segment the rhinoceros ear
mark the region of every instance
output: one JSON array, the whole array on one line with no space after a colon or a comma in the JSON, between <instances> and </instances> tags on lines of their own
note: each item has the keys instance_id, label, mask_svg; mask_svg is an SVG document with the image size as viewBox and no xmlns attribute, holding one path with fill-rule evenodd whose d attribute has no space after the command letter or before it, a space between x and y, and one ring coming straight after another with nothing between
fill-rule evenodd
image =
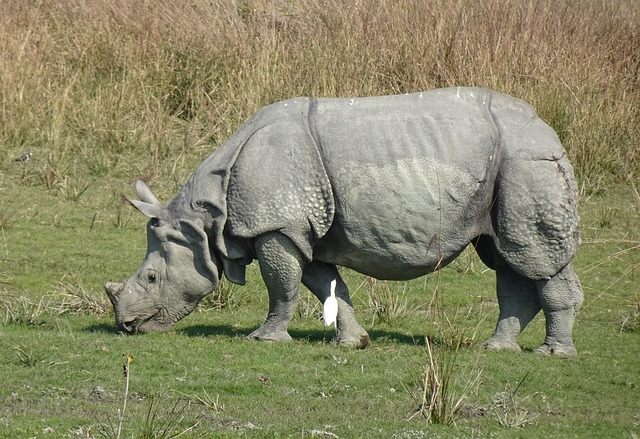
<instances>
[{"instance_id":1,"label":"rhinoceros ear","mask_svg":"<svg viewBox=\"0 0 640 439\"><path fill-rule=\"evenodd\" d=\"M126 198L129 203L146 216L152 218L156 218L159 216L161 209L161 205L146 183L142 180L137 180L136 185L136 192L141 201Z\"/></svg>"},{"instance_id":2,"label":"rhinoceros ear","mask_svg":"<svg viewBox=\"0 0 640 439\"><path fill-rule=\"evenodd\" d=\"M161 210L161 206L159 205L152 204L142 201L135 200L127 198L127 201L144 215L150 218L159 218Z\"/></svg>"},{"instance_id":3,"label":"rhinoceros ear","mask_svg":"<svg viewBox=\"0 0 640 439\"><path fill-rule=\"evenodd\" d=\"M158 206L161 205L147 184L143 180L139 179L136 182L136 193L141 201L154 205Z\"/></svg>"}]
</instances>

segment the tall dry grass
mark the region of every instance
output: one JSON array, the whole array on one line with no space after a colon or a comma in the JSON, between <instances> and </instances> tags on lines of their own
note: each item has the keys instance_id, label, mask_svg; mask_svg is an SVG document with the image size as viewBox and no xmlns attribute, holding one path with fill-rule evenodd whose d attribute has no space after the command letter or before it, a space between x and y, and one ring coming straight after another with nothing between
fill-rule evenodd
<instances>
[{"instance_id":1,"label":"tall dry grass","mask_svg":"<svg viewBox=\"0 0 640 439\"><path fill-rule=\"evenodd\" d=\"M457 85L488 87L529 101L558 132L586 188L614 180L638 182L640 166L640 3L633 0L490 0L479 2L464 0L340 0L260 1L192 0L186 3L166 0L58 0L54 2L7 0L0 3L0 140L5 161L22 151L34 150L41 159L38 171L22 174L25 182L57 187L88 173L95 176L167 174L179 181L259 107L279 99L300 95L341 96L390 94Z\"/></svg>"}]
</instances>

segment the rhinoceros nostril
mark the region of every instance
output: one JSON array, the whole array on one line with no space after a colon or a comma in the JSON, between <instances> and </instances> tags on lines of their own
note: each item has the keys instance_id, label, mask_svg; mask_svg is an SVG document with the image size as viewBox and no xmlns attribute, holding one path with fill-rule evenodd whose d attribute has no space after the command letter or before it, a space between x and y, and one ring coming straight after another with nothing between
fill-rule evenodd
<instances>
[{"instance_id":1,"label":"rhinoceros nostril","mask_svg":"<svg viewBox=\"0 0 640 439\"><path fill-rule=\"evenodd\" d=\"M140 325L140 320L138 319L133 319L133 320L122 322L119 325L119 329L127 334L132 334L137 333L139 325Z\"/></svg>"}]
</instances>

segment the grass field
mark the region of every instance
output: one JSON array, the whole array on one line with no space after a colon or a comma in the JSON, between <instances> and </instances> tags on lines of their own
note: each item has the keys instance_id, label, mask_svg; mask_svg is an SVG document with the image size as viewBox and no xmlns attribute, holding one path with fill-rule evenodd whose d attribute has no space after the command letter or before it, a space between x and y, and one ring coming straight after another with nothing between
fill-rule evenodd
<instances>
[{"instance_id":1,"label":"grass field","mask_svg":"<svg viewBox=\"0 0 640 439\"><path fill-rule=\"evenodd\" d=\"M0 376L0 437L115 437L123 409L122 437L283 437L352 438L501 437L636 438L640 436L640 122L640 7L635 1L438 1L320 2L316 0L257 2L193 1L186 5L167 1L87 1L27 2L11 0L0 3ZM354 96L408 92L452 85L484 86L529 100L559 133L575 166L580 184L583 247L574 262L586 296L575 327L576 358L539 357L531 352L544 338L544 319L539 315L521 336L522 353L487 352L478 347L492 332L498 312L493 275L470 250L439 273L406 283L381 282L344 270L360 322L373 337L370 348L355 351L330 343L332 332L323 333L320 305L306 293L290 329L295 341L288 344L257 343L243 339L265 319L267 296L256 265L249 267L247 287L223 286L170 333L128 337L115 333L113 314L101 286L108 280L122 280L137 269L146 251L144 219L121 201L121 194L132 194L135 178L146 177L162 200L169 200L196 166L262 105L291 96ZM446 395L464 399L455 423L427 423L423 409L423 384L430 360L426 337L433 339L433 352L442 378L451 380ZM30 161L13 161L28 150L33 153ZM128 354L133 357L126 378L122 371Z\"/></svg>"}]
</instances>

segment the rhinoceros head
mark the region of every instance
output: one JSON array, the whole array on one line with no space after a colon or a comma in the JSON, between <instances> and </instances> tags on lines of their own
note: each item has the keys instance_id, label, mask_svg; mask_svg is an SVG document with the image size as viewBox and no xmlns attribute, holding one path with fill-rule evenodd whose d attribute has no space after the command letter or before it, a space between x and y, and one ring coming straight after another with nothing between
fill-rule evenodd
<instances>
[{"instance_id":1,"label":"rhinoceros head","mask_svg":"<svg viewBox=\"0 0 640 439\"><path fill-rule=\"evenodd\" d=\"M162 206L145 183L138 180L136 191L141 201L129 200L138 210L150 218L147 227L147 254L139 270L130 278L122 283L106 283L105 289L113 305L117 327L124 332L131 333L169 330L176 322L191 312L197 305L201 299L215 288L222 272L217 262L212 259L207 236L203 229L202 222L195 217L190 218L182 212L178 213L173 205Z\"/></svg>"}]
</instances>

